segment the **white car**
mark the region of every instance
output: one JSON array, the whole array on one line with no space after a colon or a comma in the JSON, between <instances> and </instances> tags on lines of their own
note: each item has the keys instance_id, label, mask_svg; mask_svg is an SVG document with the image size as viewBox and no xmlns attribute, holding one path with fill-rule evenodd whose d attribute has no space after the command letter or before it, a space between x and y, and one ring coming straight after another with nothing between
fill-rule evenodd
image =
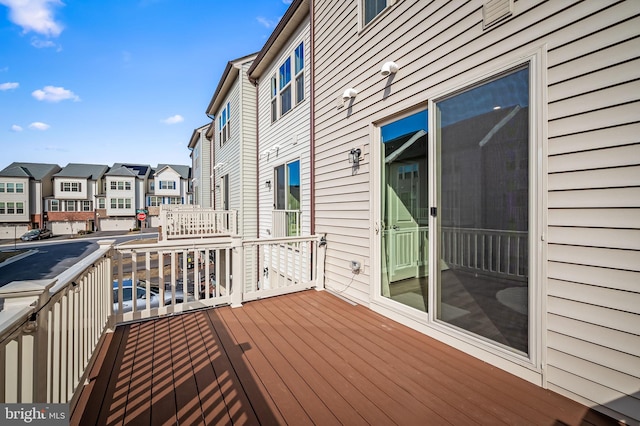
<instances>
[{"instance_id":1,"label":"white car","mask_svg":"<svg viewBox=\"0 0 640 426\"><path fill-rule=\"evenodd\" d=\"M150 300L150 308L158 308L160 305L160 294L150 290L148 293L145 287L139 284L134 288L131 278L123 281L122 296L123 294L122 305L122 313L133 311L133 292L136 292L135 302L137 311L145 310L147 305L147 296ZM118 282L116 279L113 283L113 313L119 313L118 286ZM172 293L168 290L164 292L164 305L170 305L172 302ZM175 295L175 303L183 303L183 293L178 291Z\"/></svg>"}]
</instances>

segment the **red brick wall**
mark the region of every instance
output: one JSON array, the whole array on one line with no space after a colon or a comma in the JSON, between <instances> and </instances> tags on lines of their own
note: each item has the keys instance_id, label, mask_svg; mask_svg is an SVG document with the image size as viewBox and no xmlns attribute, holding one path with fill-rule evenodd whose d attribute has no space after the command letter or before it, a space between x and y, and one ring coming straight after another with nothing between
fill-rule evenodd
<instances>
[{"instance_id":1,"label":"red brick wall","mask_svg":"<svg viewBox=\"0 0 640 426\"><path fill-rule=\"evenodd\" d=\"M48 219L50 222L55 221L85 221L94 219L94 211L88 212L48 212Z\"/></svg>"}]
</instances>

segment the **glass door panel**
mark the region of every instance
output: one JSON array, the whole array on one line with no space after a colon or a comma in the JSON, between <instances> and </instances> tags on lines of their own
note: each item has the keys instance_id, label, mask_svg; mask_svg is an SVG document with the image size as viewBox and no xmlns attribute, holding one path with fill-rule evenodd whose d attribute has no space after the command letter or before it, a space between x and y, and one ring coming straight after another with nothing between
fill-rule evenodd
<instances>
[{"instance_id":1,"label":"glass door panel","mask_svg":"<svg viewBox=\"0 0 640 426\"><path fill-rule=\"evenodd\" d=\"M450 325L490 340L511 349L525 354L529 352L529 315L528 311L529 265L529 68L524 67L500 76L493 80L479 84L436 103L436 138L438 157L438 246L442 267L437 278L436 317Z\"/></svg>"},{"instance_id":2,"label":"glass door panel","mask_svg":"<svg viewBox=\"0 0 640 426\"><path fill-rule=\"evenodd\" d=\"M382 283L381 291L383 296L425 312L427 311L428 291L428 172L427 145L427 111L425 110L388 124L381 128L382 186L381 203L382 225L381 235Z\"/></svg>"}]
</instances>

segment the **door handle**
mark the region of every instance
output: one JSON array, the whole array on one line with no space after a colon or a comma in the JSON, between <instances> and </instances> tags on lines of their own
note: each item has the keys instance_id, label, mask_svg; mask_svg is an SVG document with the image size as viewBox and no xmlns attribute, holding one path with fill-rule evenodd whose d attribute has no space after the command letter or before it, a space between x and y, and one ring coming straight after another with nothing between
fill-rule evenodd
<instances>
[{"instance_id":1,"label":"door handle","mask_svg":"<svg viewBox=\"0 0 640 426\"><path fill-rule=\"evenodd\" d=\"M392 228L392 229L397 231L399 228L397 225L393 225Z\"/></svg>"}]
</instances>

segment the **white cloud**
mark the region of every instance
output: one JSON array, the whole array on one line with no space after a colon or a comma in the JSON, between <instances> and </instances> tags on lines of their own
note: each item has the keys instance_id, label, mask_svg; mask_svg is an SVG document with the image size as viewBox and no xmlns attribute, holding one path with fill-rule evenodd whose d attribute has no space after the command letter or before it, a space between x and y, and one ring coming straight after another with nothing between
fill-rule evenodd
<instances>
[{"instance_id":1,"label":"white cloud","mask_svg":"<svg viewBox=\"0 0 640 426\"><path fill-rule=\"evenodd\" d=\"M11 126L11 131L15 132L19 132L23 131L23 128L20 126L15 124Z\"/></svg>"},{"instance_id":2,"label":"white cloud","mask_svg":"<svg viewBox=\"0 0 640 426\"><path fill-rule=\"evenodd\" d=\"M80 98L71 91L63 88L63 87L46 86L41 90L39 89L32 92L32 96L38 100L42 101L53 102L58 102L70 99L76 101L80 101Z\"/></svg>"},{"instance_id":3,"label":"white cloud","mask_svg":"<svg viewBox=\"0 0 640 426\"><path fill-rule=\"evenodd\" d=\"M38 130L44 131L50 128L50 125L40 122L34 122L29 125L29 128L33 129Z\"/></svg>"},{"instance_id":4,"label":"white cloud","mask_svg":"<svg viewBox=\"0 0 640 426\"><path fill-rule=\"evenodd\" d=\"M169 117L161 121L164 123L167 124L176 124L184 121L184 119L181 115L177 114L176 115Z\"/></svg>"},{"instance_id":5,"label":"white cloud","mask_svg":"<svg viewBox=\"0 0 640 426\"><path fill-rule=\"evenodd\" d=\"M260 16L256 18L257 21L268 29L274 29L278 22L278 20L271 20Z\"/></svg>"},{"instance_id":6,"label":"white cloud","mask_svg":"<svg viewBox=\"0 0 640 426\"><path fill-rule=\"evenodd\" d=\"M21 26L25 34L31 31L51 37L57 37L63 30L63 25L54 19L54 8L65 5L59 0L0 0L0 4L3 4L9 8L9 19L15 24Z\"/></svg>"},{"instance_id":7,"label":"white cloud","mask_svg":"<svg viewBox=\"0 0 640 426\"><path fill-rule=\"evenodd\" d=\"M8 83L4 83L0 84L0 91L5 91L15 89L19 87L19 83L15 82L6 82Z\"/></svg>"},{"instance_id":8,"label":"white cloud","mask_svg":"<svg viewBox=\"0 0 640 426\"><path fill-rule=\"evenodd\" d=\"M32 37L31 45L36 48L55 48L57 52L58 52L62 51L62 47L59 45L49 40L45 40L39 39L34 37L33 39Z\"/></svg>"}]
</instances>

